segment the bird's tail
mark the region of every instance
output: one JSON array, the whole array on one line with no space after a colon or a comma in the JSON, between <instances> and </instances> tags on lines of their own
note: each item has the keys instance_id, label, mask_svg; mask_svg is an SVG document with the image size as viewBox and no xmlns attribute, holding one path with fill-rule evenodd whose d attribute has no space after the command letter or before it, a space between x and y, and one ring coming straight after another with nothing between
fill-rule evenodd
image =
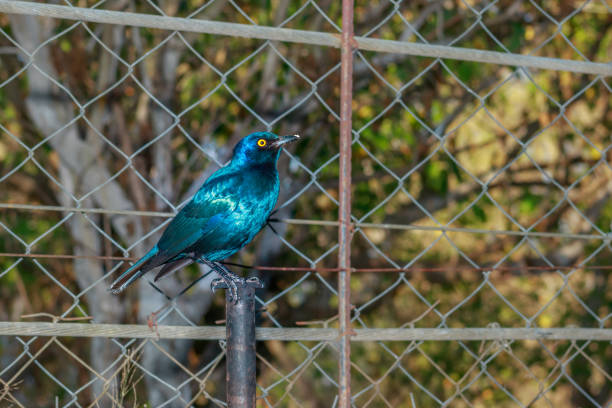
<instances>
[{"instance_id":1,"label":"bird's tail","mask_svg":"<svg viewBox=\"0 0 612 408\"><path fill-rule=\"evenodd\" d=\"M153 248L144 256L133 265L124 272L112 283L109 289L113 294L117 294L121 292L134 281L139 278L149 270L142 268L144 264L156 255L159 251L157 246Z\"/></svg>"}]
</instances>

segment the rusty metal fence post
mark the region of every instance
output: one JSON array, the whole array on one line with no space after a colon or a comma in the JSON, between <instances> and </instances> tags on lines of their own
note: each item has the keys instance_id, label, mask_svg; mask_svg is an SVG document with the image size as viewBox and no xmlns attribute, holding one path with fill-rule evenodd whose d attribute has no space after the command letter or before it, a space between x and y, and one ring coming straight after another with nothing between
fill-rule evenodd
<instances>
[{"instance_id":1,"label":"rusty metal fence post","mask_svg":"<svg viewBox=\"0 0 612 408\"><path fill-rule=\"evenodd\" d=\"M339 270L338 285L339 309L339 408L347 408L351 406L350 344L351 322L350 291L351 263L350 258L351 224L351 164L352 118L353 52L353 0L343 0L342 7L341 65L340 87L341 91L340 107L339 170L339 242L338 265Z\"/></svg>"}]
</instances>

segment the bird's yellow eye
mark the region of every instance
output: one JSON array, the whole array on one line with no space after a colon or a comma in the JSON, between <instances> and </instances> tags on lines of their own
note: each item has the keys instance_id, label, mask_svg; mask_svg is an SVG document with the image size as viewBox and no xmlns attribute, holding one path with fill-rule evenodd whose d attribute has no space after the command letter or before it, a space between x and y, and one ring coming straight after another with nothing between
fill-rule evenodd
<instances>
[{"instance_id":1,"label":"bird's yellow eye","mask_svg":"<svg viewBox=\"0 0 612 408\"><path fill-rule=\"evenodd\" d=\"M257 141L257 145L260 147L265 147L267 145L267 141L264 139L260 139Z\"/></svg>"}]
</instances>

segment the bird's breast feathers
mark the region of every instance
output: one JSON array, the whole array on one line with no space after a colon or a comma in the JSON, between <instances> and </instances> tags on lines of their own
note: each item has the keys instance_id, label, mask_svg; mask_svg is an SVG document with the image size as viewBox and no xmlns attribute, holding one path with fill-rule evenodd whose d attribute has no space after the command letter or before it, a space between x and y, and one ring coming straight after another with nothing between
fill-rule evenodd
<instances>
[{"instance_id":1,"label":"bird's breast feathers","mask_svg":"<svg viewBox=\"0 0 612 408\"><path fill-rule=\"evenodd\" d=\"M279 192L278 172L255 167L231 173L217 178L210 183L206 183L202 188L200 197L196 197L193 201L199 201L203 204L210 203L227 213L227 223L233 223L237 229L245 228L250 229L257 228L257 232L264 225L277 200Z\"/></svg>"}]
</instances>

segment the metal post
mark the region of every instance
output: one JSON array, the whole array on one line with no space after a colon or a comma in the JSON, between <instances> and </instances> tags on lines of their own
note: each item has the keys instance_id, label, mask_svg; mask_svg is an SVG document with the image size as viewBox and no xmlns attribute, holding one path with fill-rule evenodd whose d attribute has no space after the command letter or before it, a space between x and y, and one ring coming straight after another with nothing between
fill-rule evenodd
<instances>
[{"instance_id":1,"label":"metal post","mask_svg":"<svg viewBox=\"0 0 612 408\"><path fill-rule=\"evenodd\" d=\"M261 288L260 284L249 280L237 284L238 301L236 302L230 299L230 291L226 290L226 389L227 407L232 408L254 408L256 399L256 368L255 305L255 288Z\"/></svg>"},{"instance_id":2,"label":"metal post","mask_svg":"<svg viewBox=\"0 0 612 408\"><path fill-rule=\"evenodd\" d=\"M338 286L339 306L339 403L338 408L351 408L350 341L351 330L350 283L350 244L352 232L351 227L351 164L352 118L353 52L354 47L353 28L353 0L343 0L342 5L341 67L340 132L339 147L340 151L339 174L339 252L338 256L339 280Z\"/></svg>"}]
</instances>

